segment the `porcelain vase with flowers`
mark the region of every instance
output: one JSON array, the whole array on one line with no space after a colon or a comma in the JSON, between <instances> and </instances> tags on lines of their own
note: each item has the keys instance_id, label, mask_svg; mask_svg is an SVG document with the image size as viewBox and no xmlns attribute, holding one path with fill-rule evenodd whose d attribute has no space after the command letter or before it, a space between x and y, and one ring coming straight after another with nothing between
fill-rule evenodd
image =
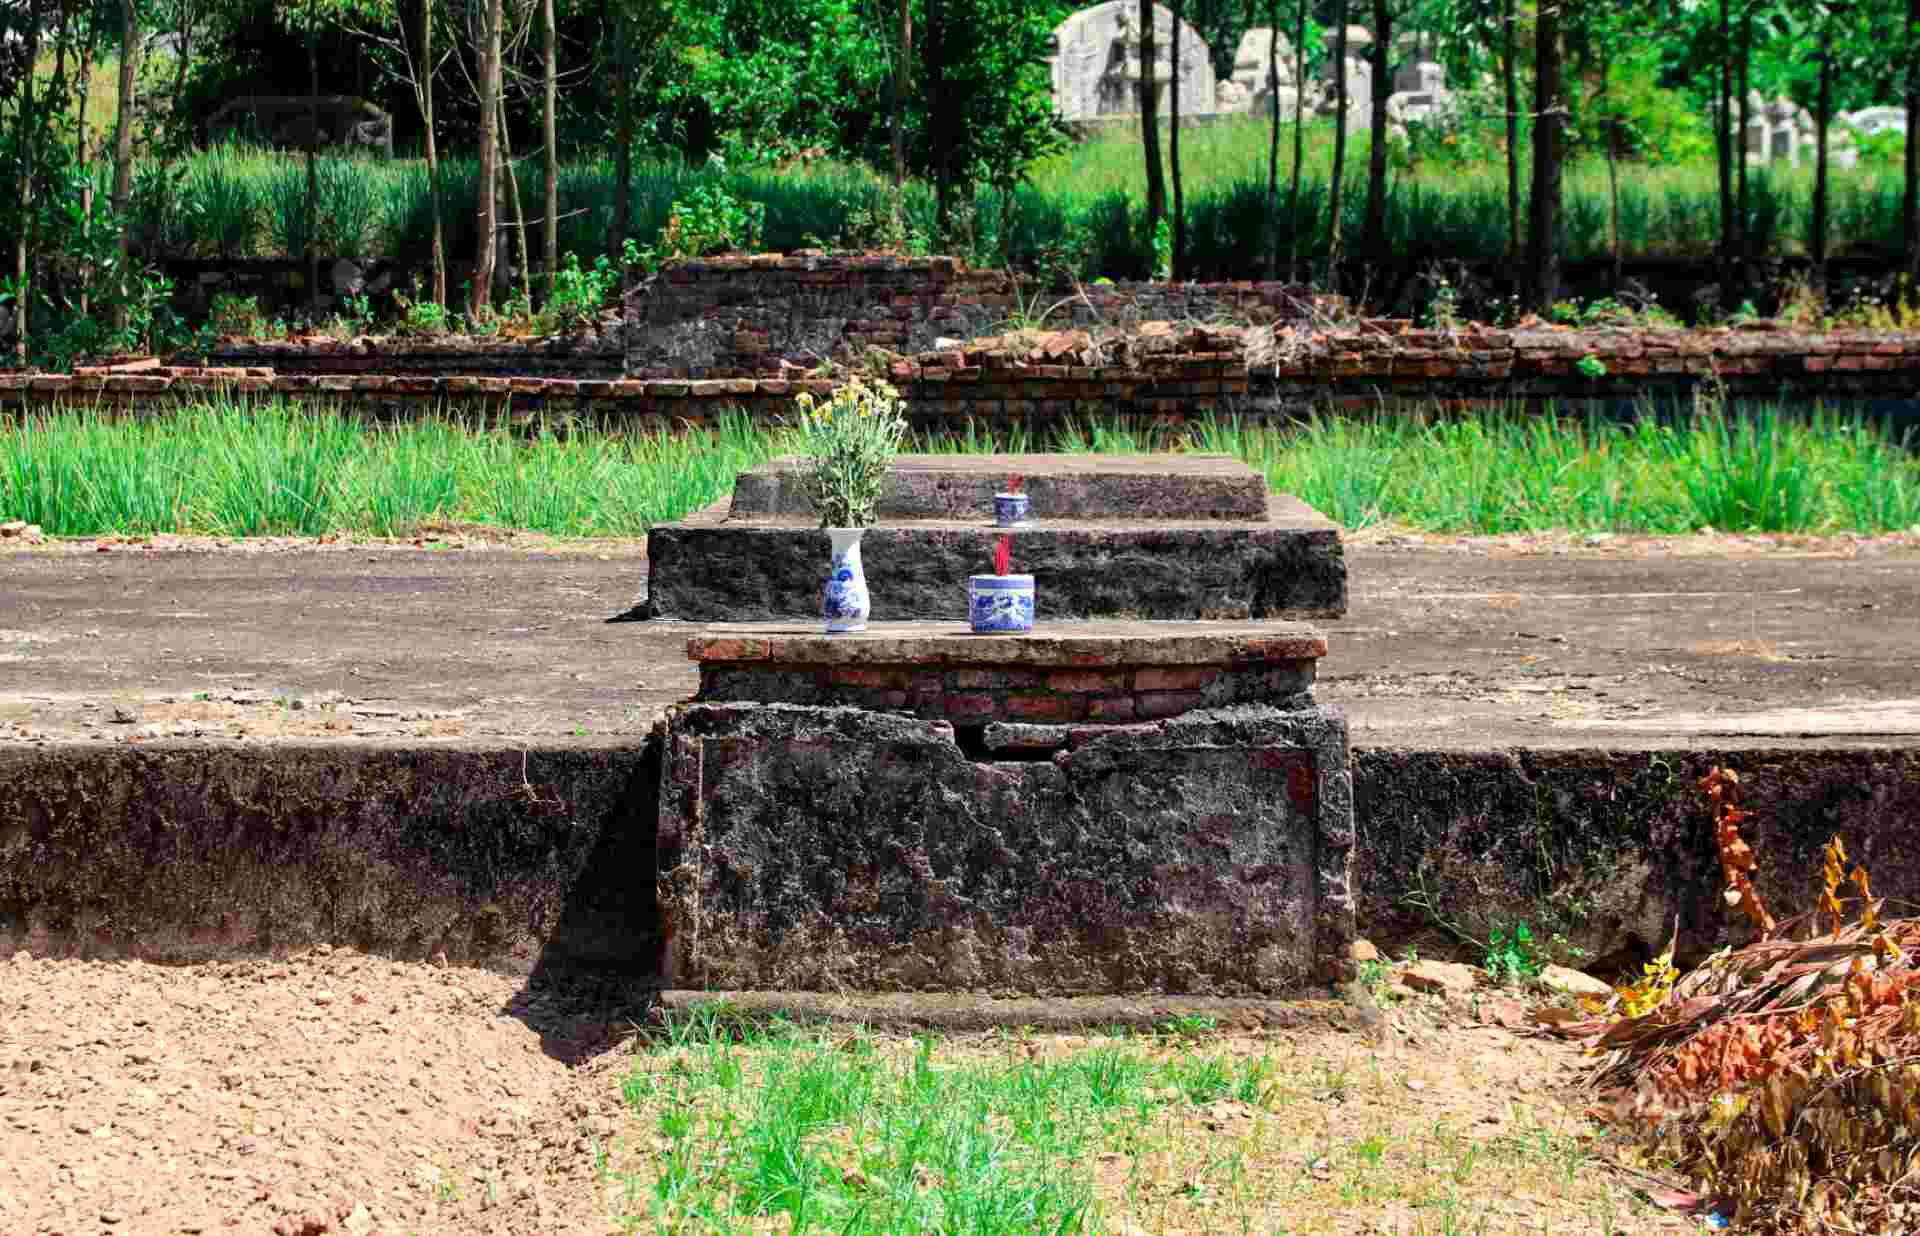
<instances>
[{"instance_id":1,"label":"porcelain vase with flowers","mask_svg":"<svg viewBox=\"0 0 1920 1236\"><path fill-rule=\"evenodd\" d=\"M892 464L908 428L896 389L884 382L869 383L857 377L842 385L825 403L801 394L800 449L806 461L805 488L830 542L829 568L822 595L822 614L828 635L865 630L872 606L860 553L862 533L874 522L877 505L890 480Z\"/></svg>"}]
</instances>

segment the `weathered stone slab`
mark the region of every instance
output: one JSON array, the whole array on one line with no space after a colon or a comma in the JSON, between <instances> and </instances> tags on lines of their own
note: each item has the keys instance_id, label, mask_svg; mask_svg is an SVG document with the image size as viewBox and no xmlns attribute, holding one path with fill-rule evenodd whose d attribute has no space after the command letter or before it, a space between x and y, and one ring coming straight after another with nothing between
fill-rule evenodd
<instances>
[{"instance_id":1,"label":"weathered stone slab","mask_svg":"<svg viewBox=\"0 0 1920 1236\"><path fill-rule=\"evenodd\" d=\"M1266 522L1213 521L1081 522L1039 520L1011 533L1014 566L1036 577L1038 619L1121 618L1164 620L1308 619L1342 617L1347 605L1346 566L1338 527L1293 497L1270 494ZM734 521L719 504L684 522L649 529L647 597L635 616L711 622L758 622L816 617L829 546L825 533L802 519ZM966 619L966 576L990 569L995 530L990 522L924 521L877 524L862 539L862 554L875 620Z\"/></svg>"},{"instance_id":2,"label":"weathered stone slab","mask_svg":"<svg viewBox=\"0 0 1920 1236\"><path fill-rule=\"evenodd\" d=\"M907 455L896 458L889 487L876 506L880 520L924 519L993 521L993 494L1004 491L1012 474L1022 477L1035 517L1047 519L1147 519L1264 521L1268 516L1265 478L1246 464L1229 456L1164 454L1148 456L1038 454L1004 455ZM784 457L739 475L729 511L730 517L811 516L815 509L804 491L801 459Z\"/></svg>"},{"instance_id":3,"label":"weathered stone slab","mask_svg":"<svg viewBox=\"0 0 1920 1236\"><path fill-rule=\"evenodd\" d=\"M694 703L669 712L661 797L658 886L666 936L663 979L670 987L874 991L941 990L1060 995L1155 991L1224 994L1280 992L1327 972L1352 937L1352 801L1344 717L1327 709L1235 706L1153 724L1077 728L1066 749L1018 760L975 761L960 747L951 724L846 708Z\"/></svg>"}]
</instances>

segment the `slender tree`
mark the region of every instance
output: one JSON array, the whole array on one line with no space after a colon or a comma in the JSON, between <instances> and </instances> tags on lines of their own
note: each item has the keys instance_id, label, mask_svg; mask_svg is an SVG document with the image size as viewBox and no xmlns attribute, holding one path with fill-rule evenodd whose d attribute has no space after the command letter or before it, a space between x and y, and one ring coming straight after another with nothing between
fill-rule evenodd
<instances>
[{"instance_id":1,"label":"slender tree","mask_svg":"<svg viewBox=\"0 0 1920 1236\"><path fill-rule=\"evenodd\" d=\"M497 204L499 144L498 140L502 14L502 0L478 0L481 19L478 86L480 113L476 225L477 232L475 266L468 304L468 311L478 317L491 307L491 286L494 276L498 229Z\"/></svg>"},{"instance_id":2,"label":"slender tree","mask_svg":"<svg viewBox=\"0 0 1920 1236\"><path fill-rule=\"evenodd\" d=\"M1172 240L1171 273L1175 280L1186 278L1186 226L1180 151L1181 104L1181 41L1185 7L1184 0L1171 0L1170 81L1169 167L1172 195Z\"/></svg>"},{"instance_id":3,"label":"slender tree","mask_svg":"<svg viewBox=\"0 0 1920 1236\"><path fill-rule=\"evenodd\" d=\"M1517 17L1515 0L1502 0L1500 55L1505 114L1508 221L1508 259L1517 262L1521 252L1520 170L1520 107L1517 64Z\"/></svg>"},{"instance_id":4,"label":"slender tree","mask_svg":"<svg viewBox=\"0 0 1920 1236\"><path fill-rule=\"evenodd\" d=\"M545 271L545 299L550 301L554 293L558 264L557 37L557 27L554 0L542 0L543 85L543 162L542 259Z\"/></svg>"},{"instance_id":5,"label":"slender tree","mask_svg":"<svg viewBox=\"0 0 1920 1236\"><path fill-rule=\"evenodd\" d=\"M620 0L613 7L614 48L613 53L613 102L615 117L614 165L615 187L613 214L608 239L609 256L616 262L624 261L628 222L631 212L632 148L634 136L633 74L632 70L634 19L628 0Z\"/></svg>"},{"instance_id":6,"label":"slender tree","mask_svg":"<svg viewBox=\"0 0 1920 1236\"><path fill-rule=\"evenodd\" d=\"M1904 164L1903 237L1906 252L1907 296L1910 304L1920 308L1920 0L1907 0L1905 40L1905 93L1906 131Z\"/></svg>"},{"instance_id":7,"label":"slender tree","mask_svg":"<svg viewBox=\"0 0 1920 1236\"><path fill-rule=\"evenodd\" d=\"M1269 281L1277 277L1279 243L1277 223L1278 187L1278 159L1280 140L1280 113L1278 85L1279 0L1267 0L1268 50L1266 81L1269 96L1270 128L1268 174L1264 211L1270 238L1266 253L1265 274Z\"/></svg>"},{"instance_id":8,"label":"slender tree","mask_svg":"<svg viewBox=\"0 0 1920 1236\"><path fill-rule=\"evenodd\" d=\"M1349 86L1347 73L1349 0L1336 0L1334 12L1335 32L1334 60L1336 129L1329 185L1329 219L1327 253L1327 283L1336 293L1340 287L1339 268L1341 253L1343 212L1342 190L1348 141Z\"/></svg>"},{"instance_id":9,"label":"slender tree","mask_svg":"<svg viewBox=\"0 0 1920 1236\"><path fill-rule=\"evenodd\" d=\"M906 176L906 152L904 130L908 82L912 64L912 17L911 0L899 0L897 54L897 67L894 75L891 150L893 163L892 204L894 230L897 236L904 233L904 187Z\"/></svg>"},{"instance_id":10,"label":"slender tree","mask_svg":"<svg viewBox=\"0 0 1920 1236\"><path fill-rule=\"evenodd\" d=\"M319 20L319 6L317 0L309 4L306 37L306 48L309 72L308 123L305 145L305 253L308 275L308 297L317 315L320 294L318 236L318 194L317 155L320 137L318 114L319 77L317 44Z\"/></svg>"},{"instance_id":11,"label":"slender tree","mask_svg":"<svg viewBox=\"0 0 1920 1236\"><path fill-rule=\"evenodd\" d=\"M91 81L99 30L93 5L83 4L75 6L75 14L84 20L80 59L75 142L77 168L81 174L81 226L83 238L90 237L94 207L94 180L91 162L92 156L91 131L87 121L87 111L91 95ZM83 318L88 315L90 308L89 286L92 273L91 264L83 264L79 273L78 311Z\"/></svg>"},{"instance_id":12,"label":"slender tree","mask_svg":"<svg viewBox=\"0 0 1920 1236\"><path fill-rule=\"evenodd\" d=\"M1829 138L1832 106L1833 46L1833 13L1829 10L1822 14L1818 57L1819 73L1815 111L1816 139L1815 178L1809 230L1809 250L1816 293L1824 299L1828 285L1828 251Z\"/></svg>"},{"instance_id":13,"label":"slender tree","mask_svg":"<svg viewBox=\"0 0 1920 1236\"><path fill-rule=\"evenodd\" d=\"M38 61L41 20L37 0L27 0L25 8L24 65L20 78L16 121L21 165L18 192L19 217L15 237L15 275L14 322L16 357L19 367L26 368L28 352L30 292L29 269L32 234L34 155L39 135L35 132L34 67Z\"/></svg>"},{"instance_id":14,"label":"slender tree","mask_svg":"<svg viewBox=\"0 0 1920 1236\"><path fill-rule=\"evenodd\" d=\"M1391 56L1395 13L1391 0L1372 0L1372 13L1375 27L1371 55L1370 141L1367 184L1360 249L1372 261L1386 261L1391 255L1386 252L1385 219L1388 143L1388 101L1392 93Z\"/></svg>"},{"instance_id":15,"label":"slender tree","mask_svg":"<svg viewBox=\"0 0 1920 1236\"><path fill-rule=\"evenodd\" d=\"M1738 135L1735 147L1737 161L1736 168L1735 234L1737 238L1740 263L1737 281L1744 291L1747 271L1754 257L1750 224L1749 170L1752 161L1748 147L1751 130L1751 71L1753 32L1753 15L1750 0L1741 15L1737 53L1737 103Z\"/></svg>"},{"instance_id":16,"label":"slender tree","mask_svg":"<svg viewBox=\"0 0 1920 1236\"><path fill-rule=\"evenodd\" d=\"M1535 19L1535 118L1532 183L1530 188L1528 276L1530 301L1543 312L1558 298L1560 271L1559 221L1561 201L1564 130L1568 113L1564 97L1561 0L1542 0Z\"/></svg>"},{"instance_id":17,"label":"slender tree","mask_svg":"<svg viewBox=\"0 0 1920 1236\"><path fill-rule=\"evenodd\" d=\"M131 249L131 215L129 210L134 170L134 113L140 55L142 44L137 0L121 0L122 35L115 136L115 164L111 202L120 226L118 245L124 272ZM126 306L122 302L114 308L115 329L124 329L127 321Z\"/></svg>"},{"instance_id":18,"label":"slender tree","mask_svg":"<svg viewBox=\"0 0 1920 1236\"><path fill-rule=\"evenodd\" d=\"M1306 37L1308 25L1309 0L1297 0L1294 42L1295 68L1295 99L1288 213L1289 225L1289 280L1298 281L1299 242L1301 233L1299 218L1304 148Z\"/></svg>"},{"instance_id":19,"label":"slender tree","mask_svg":"<svg viewBox=\"0 0 1920 1236\"><path fill-rule=\"evenodd\" d=\"M1735 207L1733 177L1733 161L1736 156L1735 136L1733 132L1733 45L1730 0L1720 0L1717 48L1717 102L1715 122L1716 148L1719 164L1720 232L1718 248L1718 279L1720 302L1723 311L1730 310L1733 304L1733 259L1735 251Z\"/></svg>"},{"instance_id":20,"label":"slender tree","mask_svg":"<svg viewBox=\"0 0 1920 1236\"><path fill-rule=\"evenodd\" d=\"M1155 0L1140 0L1140 24L1139 49L1141 69L1140 100L1140 120L1146 167L1147 193L1147 234L1151 251L1167 214L1167 193L1158 137L1158 102L1155 75Z\"/></svg>"}]
</instances>

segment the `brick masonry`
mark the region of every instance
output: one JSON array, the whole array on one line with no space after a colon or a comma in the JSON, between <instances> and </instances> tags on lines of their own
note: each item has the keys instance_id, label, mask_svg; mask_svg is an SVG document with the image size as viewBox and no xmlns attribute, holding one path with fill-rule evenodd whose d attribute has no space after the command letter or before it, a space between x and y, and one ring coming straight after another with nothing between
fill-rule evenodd
<instances>
[{"instance_id":1,"label":"brick masonry","mask_svg":"<svg viewBox=\"0 0 1920 1236\"><path fill-rule=\"evenodd\" d=\"M1006 722L1111 724L1164 719L1198 709L1248 703L1267 703L1285 707L1305 702L1314 680L1315 660L1302 659L1250 666L1111 667L1100 669L1050 670L1014 667L946 668L907 664L876 666L820 666L762 662L702 662L699 702L756 702L859 707L951 722L958 726Z\"/></svg>"},{"instance_id":2,"label":"brick masonry","mask_svg":"<svg viewBox=\"0 0 1920 1236\"><path fill-rule=\"evenodd\" d=\"M1351 321L1338 300L1280 283L1106 284L1055 293L1015 284L1002 272L967 270L952 258L793 256L723 258L676 264L628 292L625 326L563 340L311 341L229 346L211 366L83 370L73 375L0 373L0 407L38 406L61 400L149 410L221 393L328 398L375 416L399 418L448 410L609 421L644 430L707 423L736 408L764 421L789 415L797 394L831 392L822 361L886 375L903 393L917 427L1059 423L1066 418L1115 417L1171 428L1219 409L1257 420L1317 409L1362 410L1401 400L1455 407L1514 402L1584 411L1645 399L1684 400L1707 385L1742 399L1920 401L1920 332L1804 332L1754 328L1674 331L1416 330L1401 321ZM1013 331L1014 321L1043 313L1051 329Z\"/></svg>"},{"instance_id":3,"label":"brick masonry","mask_svg":"<svg viewBox=\"0 0 1920 1236\"><path fill-rule=\"evenodd\" d=\"M631 288L626 297L627 376L641 379L785 376L791 370L811 371L827 360L859 362L874 348L895 356L931 350L942 337L967 340L993 334L1016 321L1043 314L1051 325L1127 329L1146 321L1296 321L1335 311L1344 303L1301 286L1274 282L1089 284L1072 289L1050 289L1000 271L970 270L951 257L840 256L805 254L717 258L677 263Z\"/></svg>"},{"instance_id":4,"label":"brick masonry","mask_svg":"<svg viewBox=\"0 0 1920 1236\"><path fill-rule=\"evenodd\" d=\"M892 362L889 372L921 429L977 423L1041 426L1070 418L1119 417L1172 428L1220 409L1260 419L1315 409L1367 410L1387 401L1411 401L1458 408L1509 402L1573 409L1614 406L1644 397L1683 399L1715 381L1730 399L1920 400L1920 333L1743 331L1605 332L1483 332L1450 337L1431 332L1380 333L1363 327L1340 328L1301 338L1297 356L1256 367L1212 333L1198 328L1175 337L1171 349L1129 365L1092 367L979 351L941 351ZM824 378L614 379L454 375L288 374L264 366L162 367L132 371L83 370L74 374L0 373L0 409L81 403L150 411L221 395L322 398L371 415L400 419L454 409L611 422L642 430L709 424L733 410L767 421L791 414L797 393L829 394L836 383ZM1607 370L1592 378L1577 367L1589 355Z\"/></svg>"}]
</instances>

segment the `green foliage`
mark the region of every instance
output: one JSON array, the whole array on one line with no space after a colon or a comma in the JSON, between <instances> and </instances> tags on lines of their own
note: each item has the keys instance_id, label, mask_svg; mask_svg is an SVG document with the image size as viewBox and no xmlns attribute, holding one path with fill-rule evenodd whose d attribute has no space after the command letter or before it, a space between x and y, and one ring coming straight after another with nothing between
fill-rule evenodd
<instances>
[{"instance_id":1,"label":"green foliage","mask_svg":"<svg viewBox=\"0 0 1920 1236\"><path fill-rule=\"evenodd\" d=\"M417 279L411 295L398 292L394 296L401 313L396 325L400 334L423 337L434 337L448 333L453 323L453 318L448 309L422 294Z\"/></svg>"},{"instance_id":2,"label":"green foliage","mask_svg":"<svg viewBox=\"0 0 1920 1236\"><path fill-rule=\"evenodd\" d=\"M1527 922L1523 920L1506 929L1497 925L1490 928L1482 965L1496 981L1505 984L1518 984L1537 976L1550 960L1542 951Z\"/></svg>"},{"instance_id":3,"label":"green foliage","mask_svg":"<svg viewBox=\"0 0 1920 1236\"><path fill-rule=\"evenodd\" d=\"M658 244L660 254L670 257L699 257L730 251L758 249L765 229L766 207L762 202L739 199L720 184L696 184L687 189L684 196L675 200Z\"/></svg>"},{"instance_id":4,"label":"green foliage","mask_svg":"<svg viewBox=\"0 0 1920 1236\"><path fill-rule=\"evenodd\" d=\"M621 272L603 255L597 258L592 268L582 269L577 254L568 252L554 276L553 291L544 309L540 325L543 333L576 329L594 324L601 310L614 300L621 286Z\"/></svg>"},{"instance_id":5,"label":"green foliage","mask_svg":"<svg viewBox=\"0 0 1920 1236\"><path fill-rule=\"evenodd\" d=\"M1608 372L1607 365L1597 356L1590 353L1581 357L1576 363L1575 367L1582 375L1592 379L1596 379L1606 376Z\"/></svg>"},{"instance_id":6,"label":"green foliage","mask_svg":"<svg viewBox=\"0 0 1920 1236\"><path fill-rule=\"evenodd\" d=\"M798 451L809 460L804 483L824 528L866 527L873 522L876 503L888 481L893 460L905 438L908 427L896 389L884 382L868 383L856 376L845 383L823 404L804 392L798 398L802 413L797 429Z\"/></svg>"}]
</instances>

